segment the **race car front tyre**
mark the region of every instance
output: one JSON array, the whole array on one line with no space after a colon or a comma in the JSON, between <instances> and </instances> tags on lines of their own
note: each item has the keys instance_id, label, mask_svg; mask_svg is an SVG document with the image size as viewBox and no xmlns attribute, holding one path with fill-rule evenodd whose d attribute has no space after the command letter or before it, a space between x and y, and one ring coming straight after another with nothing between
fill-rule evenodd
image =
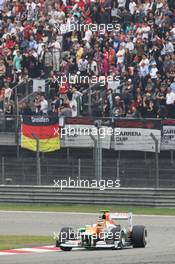
<instances>
[{"instance_id":1,"label":"race car front tyre","mask_svg":"<svg viewBox=\"0 0 175 264\"><path fill-rule=\"evenodd\" d=\"M56 240L56 247L60 247L60 241L58 240Z\"/></svg>"},{"instance_id":2,"label":"race car front tyre","mask_svg":"<svg viewBox=\"0 0 175 264\"><path fill-rule=\"evenodd\" d=\"M60 249L64 251L71 251L73 249L70 247L66 247L60 246Z\"/></svg>"},{"instance_id":3,"label":"race car front tyre","mask_svg":"<svg viewBox=\"0 0 175 264\"><path fill-rule=\"evenodd\" d=\"M73 248L66 247L62 247L61 244L66 242L68 240L75 239L73 229L70 227L63 227L60 231L59 236L59 238L60 239L56 240L56 247L60 247L60 248L65 251L69 251Z\"/></svg>"},{"instance_id":4,"label":"race car front tyre","mask_svg":"<svg viewBox=\"0 0 175 264\"><path fill-rule=\"evenodd\" d=\"M144 248L146 246L147 242L147 231L145 227L146 226L136 225L138 226L133 226L132 233L132 244L134 248Z\"/></svg>"}]
</instances>

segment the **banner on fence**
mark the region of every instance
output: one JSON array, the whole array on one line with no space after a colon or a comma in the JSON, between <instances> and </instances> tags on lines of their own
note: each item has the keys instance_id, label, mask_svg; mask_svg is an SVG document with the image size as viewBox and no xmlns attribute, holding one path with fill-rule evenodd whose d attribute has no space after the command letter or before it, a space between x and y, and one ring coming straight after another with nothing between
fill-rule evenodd
<instances>
[{"instance_id":1,"label":"banner on fence","mask_svg":"<svg viewBox=\"0 0 175 264\"><path fill-rule=\"evenodd\" d=\"M175 120L163 120L162 123L163 129L161 145L161 150L175 150Z\"/></svg>"},{"instance_id":2,"label":"banner on fence","mask_svg":"<svg viewBox=\"0 0 175 264\"><path fill-rule=\"evenodd\" d=\"M51 152L60 149L60 140L58 132L59 131L58 118L45 116L24 116L22 117L21 128L21 147L24 148L34 151L38 150L37 149L37 138L39 141L39 151L42 152Z\"/></svg>"},{"instance_id":3,"label":"banner on fence","mask_svg":"<svg viewBox=\"0 0 175 264\"><path fill-rule=\"evenodd\" d=\"M61 130L62 135L61 136L63 144L66 147L89 147L93 148L98 139L103 149L110 149L111 137L111 136L108 132L108 127L103 125L99 128L98 129L95 125L95 120L90 118L66 118L65 120L64 129Z\"/></svg>"},{"instance_id":4,"label":"banner on fence","mask_svg":"<svg viewBox=\"0 0 175 264\"><path fill-rule=\"evenodd\" d=\"M121 119L119 120L115 120L114 125L114 131L117 130L117 133L114 133L114 136L112 142L112 148L118 151L140 151L151 152L155 152L155 143L151 135L152 134L157 138L158 142L158 151L160 151L161 135L161 124L160 120L143 120L133 119L131 120Z\"/></svg>"}]
</instances>

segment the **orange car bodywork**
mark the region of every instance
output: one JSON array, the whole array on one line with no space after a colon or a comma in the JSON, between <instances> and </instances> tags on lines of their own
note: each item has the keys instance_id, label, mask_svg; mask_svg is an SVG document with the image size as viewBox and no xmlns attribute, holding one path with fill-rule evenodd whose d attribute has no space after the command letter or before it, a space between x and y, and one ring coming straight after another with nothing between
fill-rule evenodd
<instances>
[{"instance_id":1,"label":"orange car bodywork","mask_svg":"<svg viewBox=\"0 0 175 264\"><path fill-rule=\"evenodd\" d=\"M114 224L114 221L110 219L110 215L109 213L105 213L104 216L104 220L103 218L98 221L94 226L87 226L86 228L86 232L88 232L90 234L96 234L98 235L103 232L104 229L107 228L108 225L110 224Z\"/></svg>"}]
</instances>

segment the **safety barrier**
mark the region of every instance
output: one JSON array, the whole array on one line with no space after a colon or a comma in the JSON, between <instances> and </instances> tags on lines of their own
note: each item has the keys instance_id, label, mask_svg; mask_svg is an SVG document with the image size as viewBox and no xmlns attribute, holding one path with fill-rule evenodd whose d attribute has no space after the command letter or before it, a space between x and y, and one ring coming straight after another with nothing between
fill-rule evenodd
<instances>
[{"instance_id":1,"label":"safety barrier","mask_svg":"<svg viewBox=\"0 0 175 264\"><path fill-rule=\"evenodd\" d=\"M7 186L9 185L4 186L0 185L0 199L1 203L27 203L64 204L103 204L103 205L107 204L125 206L133 206L162 207L175 208L175 189L156 189L152 188L148 189L144 188L123 188L103 190L86 188L69 188L61 190L59 188L51 186L25 186L27 185L19 186Z\"/></svg>"}]
</instances>

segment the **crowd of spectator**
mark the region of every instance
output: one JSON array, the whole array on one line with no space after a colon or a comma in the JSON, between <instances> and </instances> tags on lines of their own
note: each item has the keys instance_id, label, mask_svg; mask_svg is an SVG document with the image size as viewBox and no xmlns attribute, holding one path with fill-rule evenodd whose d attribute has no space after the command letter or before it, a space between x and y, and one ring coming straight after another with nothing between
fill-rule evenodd
<instances>
[{"instance_id":1,"label":"crowd of spectator","mask_svg":"<svg viewBox=\"0 0 175 264\"><path fill-rule=\"evenodd\" d=\"M19 105L20 113L25 114L41 113L45 114L54 112L64 116L73 116L90 114L97 117L112 117L175 118L175 0L58 0L0 0L0 110L8 114L14 114L14 97L18 90L13 88L25 79L47 79L48 90L38 87L31 102L28 98Z\"/></svg>"}]
</instances>

